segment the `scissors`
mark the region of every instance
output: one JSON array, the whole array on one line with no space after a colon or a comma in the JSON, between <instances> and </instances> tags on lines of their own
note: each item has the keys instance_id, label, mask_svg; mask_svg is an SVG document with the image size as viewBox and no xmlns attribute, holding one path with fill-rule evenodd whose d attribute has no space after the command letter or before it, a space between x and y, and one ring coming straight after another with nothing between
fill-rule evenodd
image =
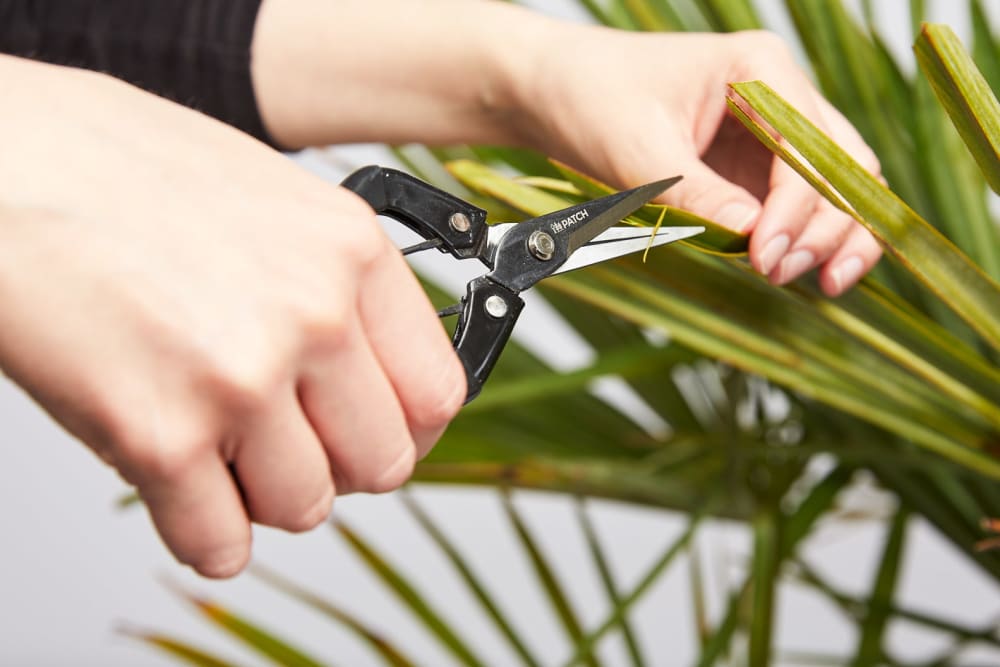
<instances>
[{"instance_id":1,"label":"scissors","mask_svg":"<svg viewBox=\"0 0 1000 667\"><path fill-rule=\"evenodd\" d=\"M404 255L435 248L458 259L476 259L491 271L470 281L462 301L438 312L439 317L459 315L452 342L466 372L468 387L465 403L477 397L508 340L525 302L518 295L547 277L703 233L704 226L661 227L650 241L650 229L614 225L680 181L680 176L643 185L517 223L488 224L486 211L402 171L376 166L366 166L349 175L341 184L361 196L379 214L392 218L418 233L424 240L401 250Z\"/></svg>"}]
</instances>

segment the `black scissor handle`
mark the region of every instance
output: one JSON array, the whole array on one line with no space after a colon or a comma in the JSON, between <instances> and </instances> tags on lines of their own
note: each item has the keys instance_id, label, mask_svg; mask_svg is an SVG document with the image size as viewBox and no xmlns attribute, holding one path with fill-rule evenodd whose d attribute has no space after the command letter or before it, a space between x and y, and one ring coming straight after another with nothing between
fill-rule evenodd
<instances>
[{"instance_id":1,"label":"black scissor handle","mask_svg":"<svg viewBox=\"0 0 1000 667\"><path fill-rule=\"evenodd\" d=\"M343 181L342 185L360 195L379 214L386 215L406 225L426 239L440 241L438 248L460 259L482 258L487 238L486 211L399 170L369 165L354 172ZM517 293L483 276L470 282L462 302L457 326L452 339L453 346L464 367L467 379L466 403L478 396L509 338L524 304ZM464 217L456 222L456 213Z\"/></svg>"},{"instance_id":2,"label":"black scissor handle","mask_svg":"<svg viewBox=\"0 0 1000 667\"><path fill-rule=\"evenodd\" d=\"M487 236L486 211L417 178L398 170L376 166L366 166L354 172L344 179L342 186L355 192L368 202L377 214L388 216L402 223L426 239L440 241L440 249L460 259L479 258L485 248Z\"/></svg>"},{"instance_id":3,"label":"black scissor handle","mask_svg":"<svg viewBox=\"0 0 1000 667\"><path fill-rule=\"evenodd\" d=\"M484 277L479 277L468 283L466 296L462 300L462 309L453 338L453 345L465 369L468 387L465 403L469 402L479 394L509 338L524 304L518 294Z\"/></svg>"}]
</instances>

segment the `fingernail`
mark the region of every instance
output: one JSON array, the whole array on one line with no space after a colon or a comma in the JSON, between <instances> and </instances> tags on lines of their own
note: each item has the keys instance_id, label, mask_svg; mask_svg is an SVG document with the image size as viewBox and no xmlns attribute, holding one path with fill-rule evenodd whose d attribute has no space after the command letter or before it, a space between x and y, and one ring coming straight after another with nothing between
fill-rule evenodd
<instances>
[{"instance_id":1,"label":"fingernail","mask_svg":"<svg viewBox=\"0 0 1000 667\"><path fill-rule=\"evenodd\" d=\"M759 209L740 202L733 202L722 207L714 217L714 221L725 227L741 233L746 230L756 218L759 212Z\"/></svg>"},{"instance_id":2,"label":"fingernail","mask_svg":"<svg viewBox=\"0 0 1000 667\"><path fill-rule=\"evenodd\" d=\"M214 555L204 562L193 566L198 573L208 578L228 578L238 574L246 563L247 558L244 549L242 547L235 549L228 549Z\"/></svg>"},{"instance_id":3,"label":"fingernail","mask_svg":"<svg viewBox=\"0 0 1000 667\"><path fill-rule=\"evenodd\" d=\"M832 270L831 274L837 293L840 294L855 283L860 277L863 270L863 262L858 256L852 256L842 262Z\"/></svg>"},{"instance_id":4,"label":"fingernail","mask_svg":"<svg viewBox=\"0 0 1000 667\"><path fill-rule=\"evenodd\" d=\"M798 277L806 271L813 265L815 257L811 251L805 250L798 250L786 256L779 266L779 271L778 282L783 284L791 281Z\"/></svg>"},{"instance_id":5,"label":"fingernail","mask_svg":"<svg viewBox=\"0 0 1000 667\"><path fill-rule=\"evenodd\" d=\"M790 244L790 237L783 233L769 240L759 256L760 272L765 275L769 274L776 264L784 255Z\"/></svg>"}]
</instances>

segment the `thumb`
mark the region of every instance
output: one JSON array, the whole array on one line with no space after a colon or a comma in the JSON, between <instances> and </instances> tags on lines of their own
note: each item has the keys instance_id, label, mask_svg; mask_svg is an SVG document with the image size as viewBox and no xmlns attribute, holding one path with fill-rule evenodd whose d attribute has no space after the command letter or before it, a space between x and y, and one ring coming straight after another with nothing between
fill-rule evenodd
<instances>
[{"instance_id":1,"label":"thumb","mask_svg":"<svg viewBox=\"0 0 1000 667\"><path fill-rule=\"evenodd\" d=\"M677 172L684 177L678 184L666 192L661 199L665 203L688 211L738 232L746 232L750 230L761 212L761 204L750 192L725 179L700 160L695 158L673 164Z\"/></svg>"}]
</instances>

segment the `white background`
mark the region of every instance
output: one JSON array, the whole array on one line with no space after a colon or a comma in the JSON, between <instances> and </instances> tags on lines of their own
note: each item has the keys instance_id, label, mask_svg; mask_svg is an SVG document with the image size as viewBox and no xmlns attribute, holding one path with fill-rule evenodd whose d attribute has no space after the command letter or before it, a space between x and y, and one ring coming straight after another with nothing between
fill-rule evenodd
<instances>
[{"instance_id":1,"label":"white background","mask_svg":"<svg viewBox=\"0 0 1000 667\"><path fill-rule=\"evenodd\" d=\"M113 502L127 490L117 477L66 435L11 384L0 382L0 665L176 665L115 631L123 626L161 629L208 647L245 665L264 663L212 629L162 583L166 579L216 599L292 639L319 658L340 666L378 664L354 638L249 576L222 583L202 581L171 561L141 510L115 511ZM494 494L486 491L424 487L416 495L462 549L540 656L552 664L567 658L565 639L506 523ZM255 558L330 598L392 637L423 665L450 665L448 657L325 527L296 537L265 529L255 530ZM508 651L433 546L426 541L394 496L341 498L334 509L399 564L492 665L514 664ZM1000 616L1000 590L920 521L912 523L899 600L916 608L974 624ZM553 495L521 493L516 498L553 561L588 627L598 625L607 609L568 500ZM633 620L652 665L685 665L695 653L689 569L683 559L637 605ZM611 503L589 504L623 585L627 588L684 528L684 517ZM850 655L857 639L853 629L832 607L796 586L781 588L777 641L782 649ZM809 545L806 553L826 576L851 593L866 594L883 535L878 523L825 525ZM719 613L727 586L739 580L749 544L743 527L717 522L701 533L697 542L710 588L710 612ZM927 658L943 645L941 636L900 623L892 625L891 639L903 658ZM910 40L905 0L877 3L888 38L905 58ZM540 327L550 327L542 308L532 304L519 326L517 336L535 341ZM964 12L953 3L941 3L935 9L964 36L968 35ZM303 163L338 181L340 176L322 155L300 157ZM582 362L587 353L562 340L560 366ZM623 664L620 642L615 637L601 645L609 665ZM1000 654L970 651L967 664L1000 664ZM357 149L344 152L344 160L362 163L371 152ZM537 2L545 11L566 12L558 3ZM772 16L780 2L768 2L765 7Z\"/></svg>"}]
</instances>

